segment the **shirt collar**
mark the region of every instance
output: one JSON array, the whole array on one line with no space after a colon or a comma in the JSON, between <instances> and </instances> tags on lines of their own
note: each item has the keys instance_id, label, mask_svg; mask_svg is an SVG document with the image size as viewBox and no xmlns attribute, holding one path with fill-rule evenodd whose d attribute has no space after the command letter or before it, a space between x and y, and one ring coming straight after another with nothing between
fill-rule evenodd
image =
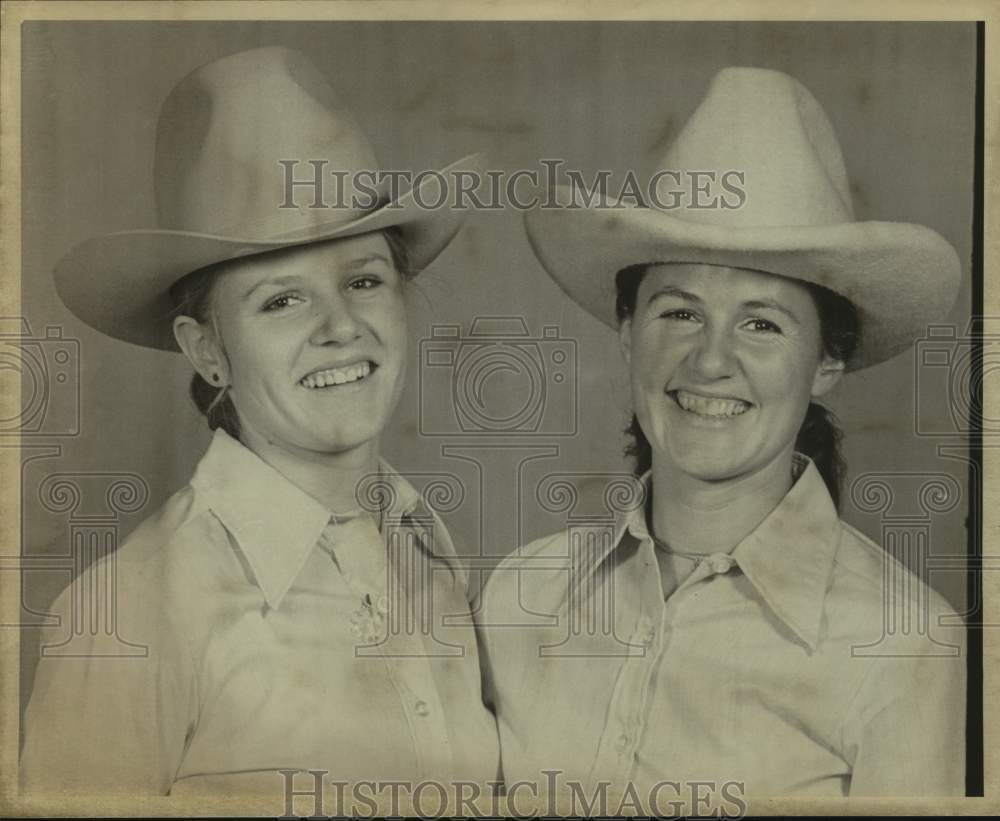
<instances>
[{"instance_id":1,"label":"shirt collar","mask_svg":"<svg viewBox=\"0 0 1000 821\"><path fill-rule=\"evenodd\" d=\"M191 486L204 496L207 504L236 541L246 558L269 607L275 610L302 569L309 554L333 517L327 508L293 483L242 444L218 428L206 453L200 462L191 481ZM385 461L380 461L380 473L388 485L389 515L399 517L412 513L422 501L419 493ZM371 484L368 493L378 492Z\"/></svg>"},{"instance_id":2,"label":"shirt collar","mask_svg":"<svg viewBox=\"0 0 1000 821\"><path fill-rule=\"evenodd\" d=\"M825 596L833 566L839 538L839 516L821 475L812 460L796 452L793 467L798 479L779 504L757 527L732 549L730 554L776 616L813 650L818 645ZM619 516L615 536L609 548L598 560L598 564L621 543L626 531L640 541L650 538L645 521L645 508L641 505ZM648 493L651 481L651 471L635 481L641 484L643 494Z\"/></svg>"},{"instance_id":3,"label":"shirt collar","mask_svg":"<svg viewBox=\"0 0 1000 821\"><path fill-rule=\"evenodd\" d=\"M796 453L796 467L801 471L796 482L781 502L761 524L734 548L732 556L775 614L813 651L817 646L821 629L824 600L832 572L840 535L839 515L819 471L810 459Z\"/></svg>"}]
</instances>

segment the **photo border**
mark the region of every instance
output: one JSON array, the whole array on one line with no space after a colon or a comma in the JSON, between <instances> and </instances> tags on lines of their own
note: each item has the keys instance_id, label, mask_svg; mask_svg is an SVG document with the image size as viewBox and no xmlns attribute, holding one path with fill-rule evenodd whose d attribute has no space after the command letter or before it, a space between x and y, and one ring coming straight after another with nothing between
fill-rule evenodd
<instances>
[{"instance_id":1,"label":"photo border","mask_svg":"<svg viewBox=\"0 0 1000 821\"><path fill-rule=\"evenodd\" d=\"M1000 263L1000 232L982 233L1000 211L1000 183L995 179L993 157L982 147L1000 145L1000 76L996 56L1000 54L1000 6L987 0L955 2L917 0L790 3L780 0L726 1L705 5L687 0L621 4L591 0L571 3L542 0L431 2L424 0L384 0L329 2L227 2L183 0L168 2L25 2L10 0L0 7L0 102L2 106L0 137L0 266L4 279L0 294L0 315L20 316L21 192L21 22L39 20L161 20L168 21L276 20L555 20L904 21L985 21L978 36L981 46L979 71L985 61L982 129L977 132L977 169L984 184L982 200L973 216L978 225L973 251L973 315L1000 316L1000 286L984 276ZM17 797L20 631L9 629L0 631L0 814L30 816L77 814L190 816L276 814L277 800L261 802L227 796L208 798L109 796L91 798L54 794L44 797ZM1000 698L997 680L999 636L994 632L971 630L970 641L981 636L983 676L984 797L948 799L891 798L830 800L750 797L750 815L873 815L984 814L999 811L1000 746L988 744L1000 734L1000 720L993 708ZM0 538L3 544L20 544L20 450L17 442L0 443ZM971 445L973 461L978 451L982 460L981 535L996 532L1000 522L1000 458L973 433ZM971 572L969 585L982 584L982 620L995 624L1000 618L1000 579L997 574ZM16 623L21 603L20 573L0 573L0 623ZM0 396L0 413L13 417L21 406L19 390ZM1000 408L988 382L984 385L983 409ZM978 274L982 279L982 302L978 305L977 258L981 246Z\"/></svg>"}]
</instances>

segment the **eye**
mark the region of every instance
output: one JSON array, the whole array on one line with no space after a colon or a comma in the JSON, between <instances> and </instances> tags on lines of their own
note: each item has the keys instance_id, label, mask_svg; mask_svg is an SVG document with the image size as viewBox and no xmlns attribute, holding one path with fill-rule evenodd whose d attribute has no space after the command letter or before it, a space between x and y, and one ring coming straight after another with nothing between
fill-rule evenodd
<instances>
[{"instance_id":1,"label":"eye","mask_svg":"<svg viewBox=\"0 0 1000 821\"><path fill-rule=\"evenodd\" d=\"M684 308L665 310L660 314L660 318L677 320L682 321L692 321L697 318L696 314L691 310Z\"/></svg>"},{"instance_id":2,"label":"eye","mask_svg":"<svg viewBox=\"0 0 1000 821\"><path fill-rule=\"evenodd\" d=\"M270 299L262 306L261 310L265 312L274 312L284 310L292 305L303 301L300 297L293 293L281 294Z\"/></svg>"},{"instance_id":3,"label":"eye","mask_svg":"<svg viewBox=\"0 0 1000 821\"><path fill-rule=\"evenodd\" d=\"M781 328L775 323L769 320L761 318L754 318L747 321L746 326L751 330L756 332L771 333L782 333Z\"/></svg>"},{"instance_id":4,"label":"eye","mask_svg":"<svg viewBox=\"0 0 1000 821\"><path fill-rule=\"evenodd\" d=\"M365 274L351 280L347 286L353 290L370 290L375 288L383 283L382 277L372 274Z\"/></svg>"}]
</instances>

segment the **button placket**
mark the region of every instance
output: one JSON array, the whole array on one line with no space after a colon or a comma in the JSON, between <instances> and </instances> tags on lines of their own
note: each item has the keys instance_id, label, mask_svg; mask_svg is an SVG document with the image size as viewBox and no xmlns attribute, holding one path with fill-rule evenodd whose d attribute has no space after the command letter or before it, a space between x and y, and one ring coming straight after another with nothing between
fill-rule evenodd
<instances>
[{"instance_id":1,"label":"button placket","mask_svg":"<svg viewBox=\"0 0 1000 821\"><path fill-rule=\"evenodd\" d=\"M451 756L452 743L448 731L445 709L438 691L432 664L446 663L444 659L436 660L432 655L433 648L428 648L427 642L434 639L424 632L422 627L418 627L415 632L406 637L411 649L406 656L393 660L400 676L408 683L411 696L409 706L414 717L413 724L420 744L426 749L434 752L434 756L424 756L424 762L433 762L436 769L442 766L442 756ZM429 588L422 591L421 595L430 596L430 608L428 625L433 625L437 617L435 604L446 600L441 590L435 589L443 583L441 572L430 572L427 577ZM433 562L432 555L426 545L427 531L409 517L403 517L403 527L415 532L420 545L414 543L413 548L420 553L420 561ZM415 592L407 586L403 595L409 597ZM425 777L433 777L435 773L427 771Z\"/></svg>"},{"instance_id":2,"label":"button placket","mask_svg":"<svg viewBox=\"0 0 1000 821\"><path fill-rule=\"evenodd\" d=\"M659 656L657 623L662 616L664 604L659 593L659 578L657 573L644 572L634 565L632 571L638 570L638 576L622 584L635 584L639 591L639 613L629 639L630 644L644 648L645 653L626 656L616 680L612 695L608 721L601 738L596 759L591 770L591 780L612 780L622 781L629 776L635 761L635 753L641 733L641 717L644 712L649 689L648 685ZM655 558L649 555L645 564L655 566ZM651 613L657 614L658 618L654 618Z\"/></svg>"},{"instance_id":3,"label":"button placket","mask_svg":"<svg viewBox=\"0 0 1000 821\"><path fill-rule=\"evenodd\" d=\"M642 629L640 638L648 641L644 667L634 710L624 734L629 739L627 760L628 768L621 773L623 779L631 778L637 765L645 730L644 719L653 688L652 683L657 669L663 663L669 644L671 629L669 621L670 614L677 606L677 592L686 587L692 580L691 576L684 580L672 596L665 600L661 596L658 575L648 574L641 588L644 615L637 627Z\"/></svg>"},{"instance_id":4,"label":"button placket","mask_svg":"<svg viewBox=\"0 0 1000 821\"><path fill-rule=\"evenodd\" d=\"M391 629L388 624L390 600L386 594L370 595L347 562L335 554L342 537L325 531L323 540L332 559L336 563L347 586L362 602L361 610L379 615L384 619L381 623L382 630L377 637L355 631L355 636L377 653L384 665L388 678L396 691L409 733L420 778L431 778L440 765L442 751L451 749L451 744L445 721L445 714L437 691L430 659L426 655L426 647L420 634L401 633L394 636L392 641L386 641L385 629ZM379 535L377 544L370 544L371 549L383 549L387 551L386 572L399 579L398 570L389 559L384 533ZM405 600L413 593L403 584L395 594L401 600L393 602L393 606L407 607ZM434 750L437 756L437 763L432 767L426 751ZM361 623L359 630L367 626Z\"/></svg>"}]
</instances>

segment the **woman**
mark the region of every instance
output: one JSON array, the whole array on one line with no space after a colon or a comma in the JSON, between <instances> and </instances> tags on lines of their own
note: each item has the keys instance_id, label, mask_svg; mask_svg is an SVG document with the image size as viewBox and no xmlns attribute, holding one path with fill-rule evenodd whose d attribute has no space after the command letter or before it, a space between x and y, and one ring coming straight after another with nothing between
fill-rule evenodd
<instances>
[{"instance_id":1,"label":"woman","mask_svg":"<svg viewBox=\"0 0 1000 821\"><path fill-rule=\"evenodd\" d=\"M833 418L818 402L845 373L883 361L904 350L925 323L944 317L955 296L960 270L956 254L940 236L918 225L854 222L844 164L832 128L812 94L786 74L758 69L724 69L659 167L744 174L743 203L706 209L695 204L674 212L624 207L540 210L527 217L528 235L542 264L572 299L617 330L630 375L637 477L633 500L605 537L573 529L532 543L504 561L489 578L480 615L489 670L488 696L498 716L504 776L592 802L600 789L638 796L645 811L659 814L697 794L717 809L738 791L752 796L961 795L964 790L964 664L959 647L911 629L887 637L885 613L912 615L923 597L930 596L929 625L950 608L886 553L837 516L842 468ZM900 576L904 587L884 587Z\"/></svg>"},{"instance_id":2,"label":"woman","mask_svg":"<svg viewBox=\"0 0 1000 821\"><path fill-rule=\"evenodd\" d=\"M205 65L181 81L165 104L159 124L156 167L160 228L96 238L71 252L56 271L60 297L81 319L113 337L150 347L182 350L196 371L190 392L216 433L190 482L133 533L112 560L86 570L76 588L110 572L117 577L118 624L123 640L149 648L145 658L41 658L27 715L21 779L28 788L47 785L73 791L178 794L193 790L263 790L275 798L316 788L310 770L337 781L493 780L498 756L494 719L482 705L475 637L471 629L442 626L443 615L468 614L466 579L446 530L413 487L379 457L379 440L402 389L406 358L406 281L442 251L461 226L461 212L418 210L409 194L384 207L320 209L282 205L281 159L322 160L346 179L377 167L363 134L318 72L299 53L276 47L242 52ZM72 620L73 584L54 608Z\"/></svg>"}]
</instances>

